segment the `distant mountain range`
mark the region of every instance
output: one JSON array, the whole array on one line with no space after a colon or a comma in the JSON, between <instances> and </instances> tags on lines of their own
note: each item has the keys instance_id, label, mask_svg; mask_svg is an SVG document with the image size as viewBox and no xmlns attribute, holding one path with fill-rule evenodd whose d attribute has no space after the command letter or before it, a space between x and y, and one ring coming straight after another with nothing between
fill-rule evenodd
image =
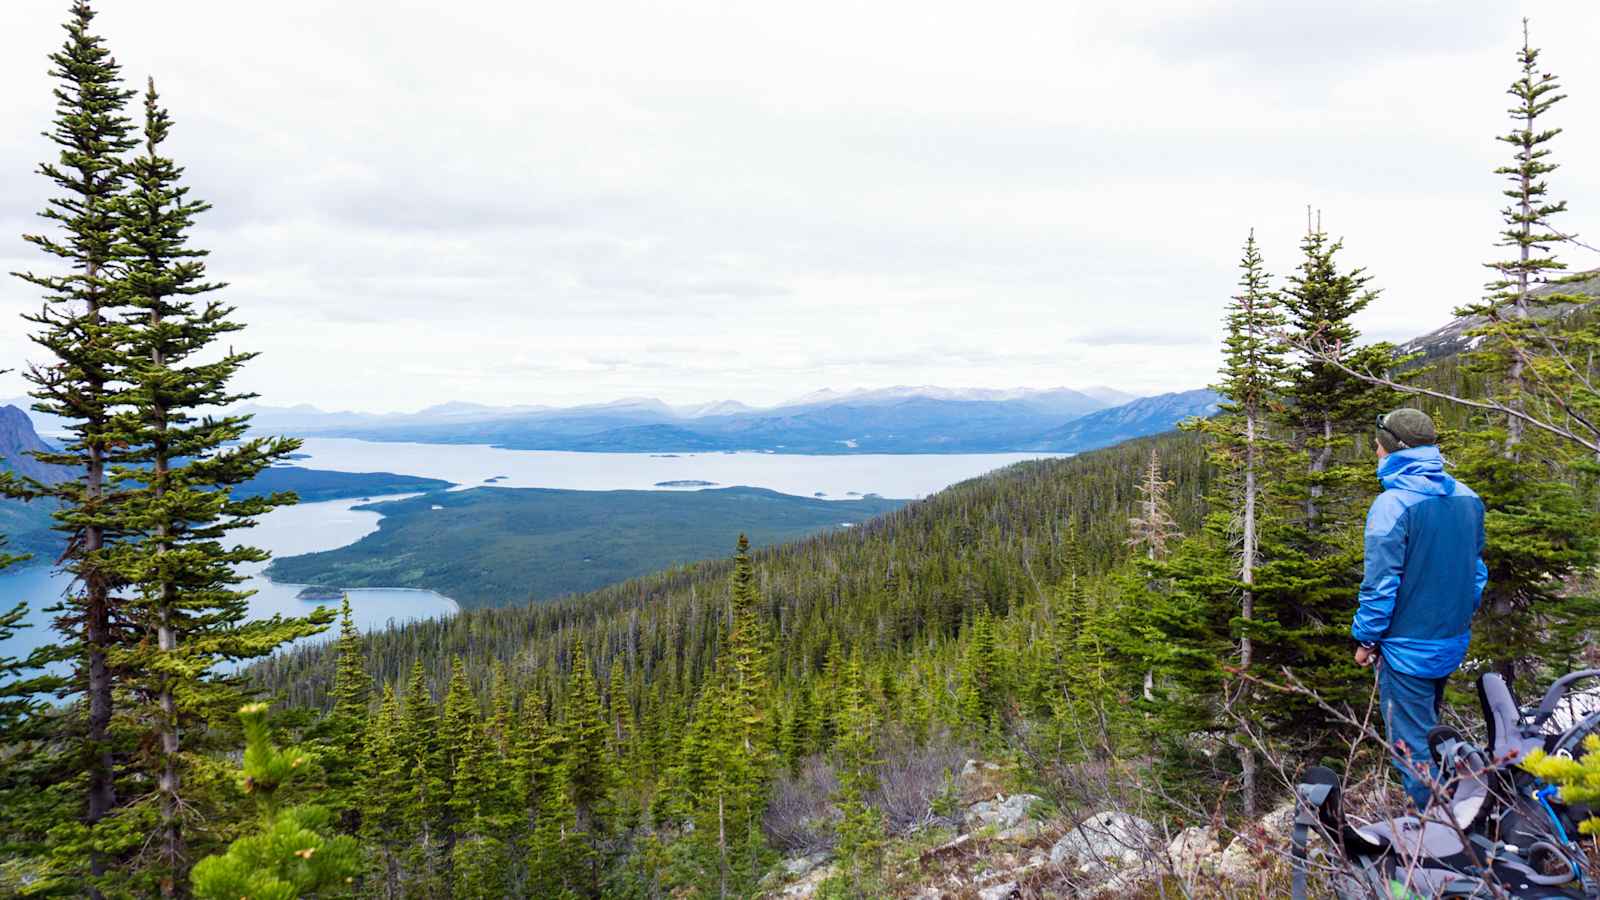
<instances>
[{"instance_id":1,"label":"distant mountain range","mask_svg":"<svg viewBox=\"0 0 1600 900\"><path fill-rule=\"evenodd\" d=\"M1033 389L957 389L923 385L848 391L820 390L772 407L759 408L731 400L676 407L650 397L568 407L524 406L499 407L456 401L409 413L328 412L310 405L276 407L246 404L233 411L251 414L257 433L356 438L377 441L486 444L515 449L608 452L684 452L757 451L817 454L999 452L1034 448L1045 441L1070 453L1104 445L1094 428L1082 429L1076 444L1053 432L1089 414L1126 407L1137 398L1108 387ZM1177 420L1165 418L1167 407L1157 404L1131 408L1120 416L1117 434L1140 435L1167 430ZM42 433L60 433L61 422L34 412L33 419Z\"/></svg>"},{"instance_id":2,"label":"distant mountain range","mask_svg":"<svg viewBox=\"0 0 1600 900\"><path fill-rule=\"evenodd\" d=\"M1022 449L1028 450L1065 452L1107 446L1167 429L1189 418L1211 416L1217 413L1220 396L1208 388L1144 398L1116 407L1088 414L1039 436ZM1164 422L1169 424L1163 428L1152 427Z\"/></svg>"},{"instance_id":3,"label":"distant mountain range","mask_svg":"<svg viewBox=\"0 0 1600 900\"><path fill-rule=\"evenodd\" d=\"M256 430L306 436L336 436L378 441L487 444L514 449L607 452L682 452L761 451L786 453L917 453L1000 452L1033 448L1050 433L1089 414L1125 406L1134 398L1113 389L949 389L927 385L855 391L819 391L771 408L755 408L732 400L679 408L648 397L571 407L490 407L458 403L407 414L326 413L311 407L240 409L254 414ZM1124 412L1118 433L1145 434L1167 430L1175 424L1169 405L1151 404ZM1099 446L1096 429L1084 429L1081 443L1069 447L1060 436L1051 444L1072 452Z\"/></svg>"}]
</instances>

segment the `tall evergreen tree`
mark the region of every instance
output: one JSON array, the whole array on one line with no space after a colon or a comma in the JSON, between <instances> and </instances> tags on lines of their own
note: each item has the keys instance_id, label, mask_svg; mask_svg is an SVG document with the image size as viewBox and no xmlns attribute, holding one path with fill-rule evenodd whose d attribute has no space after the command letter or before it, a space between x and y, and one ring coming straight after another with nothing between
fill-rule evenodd
<instances>
[{"instance_id":1,"label":"tall evergreen tree","mask_svg":"<svg viewBox=\"0 0 1600 900\"><path fill-rule=\"evenodd\" d=\"M865 692L860 660L853 655L844 670L839 699L840 734L835 763L839 787L834 799L838 810L836 853L841 861L840 873L851 896L879 896L885 835L882 813L871 805L869 799L878 787L877 730Z\"/></svg>"},{"instance_id":2,"label":"tall evergreen tree","mask_svg":"<svg viewBox=\"0 0 1600 900\"><path fill-rule=\"evenodd\" d=\"M1225 399L1220 416L1200 426L1216 442L1215 458L1225 463L1229 484L1238 484L1239 546L1240 619L1249 624L1255 617L1255 584L1259 555L1263 499L1260 482L1272 455L1280 446L1267 433L1269 411L1286 389L1286 365L1278 332L1286 322L1277 296L1273 293L1252 231L1246 240L1240 265L1240 293L1234 296L1227 312L1222 381L1215 388ZM1247 734L1234 735L1235 750L1240 760L1242 789L1246 814L1254 815L1257 794L1255 752ZM1254 639L1247 623L1238 638L1240 669L1250 671L1254 663Z\"/></svg>"},{"instance_id":3,"label":"tall evergreen tree","mask_svg":"<svg viewBox=\"0 0 1600 900\"><path fill-rule=\"evenodd\" d=\"M372 679L368 673L364 639L352 620L348 596L342 599L340 618L340 633L335 643L336 657L332 689L332 708L316 731L322 753L346 764L328 767L329 806L338 814L343 830L359 831L359 816L363 804L364 756L371 707Z\"/></svg>"},{"instance_id":4,"label":"tall evergreen tree","mask_svg":"<svg viewBox=\"0 0 1600 900\"><path fill-rule=\"evenodd\" d=\"M1524 410L1536 383L1550 374L1532 361L1541 341L1551 339L1535 322L1540 309L1583 299L1555 292L1536 297L1535 288L1560 283L1566 266L1550 249L1565 237L1551 224L1554 217L1567 211L1567 202L1550 198L1547 177L1559 167L1549 159L1552 151L1548 144L1564 130L1546 126L1544 117L1564 98L1557 77L1539 65L1540 50L1530 45L1527 20L1523 21L1523 43L1517 55L1521 74L1506 91L1517 101L1508 113L1514 124L1510 131L1495 137L1512 148L1513 162L1493 170L1508 183L1501 193L1511 202L1501 210L1503 225L1498 244L1516 255L1485 263L1495 274L1484 300L1457 311L1462 314L1482 316L1487 321L1474 331L1486 344L1475 356L1475 362L1497 375L1503 400L1511 409ZM1506 455L1513 458L1526 426L1520 418L1507 417L1503 442Z\"/></svg>"},{"instance_id":5,"label":"tall evergreen tree","mask_svg":"<svg viewBox=\"0 0 1600 900\"><path fill-rule=\"evenodd\" d=\"M348 594L341 601L339 637L335 643L336 657L333 687L333 702L332 715L346 720L358 735L364 730L371 702L372 678L368 671L364 639L353 621Z\"/></svg>"},{"instance_id":6,"label":"tall evergreen tree","mask_svg":"<svg viewBox=\"0 0 1600 900\"><path fill-rule=\"evenodd\" d=\"M359 831L363 848L368 857L368 885L374 897L398 897L402 877L400 856L401 846L416 823L408 821L403 794L397 787L409 776L410 766L398 750L397 743L401 717L400 706L392 685L385 685L381 702L375 715L370 718L364 738L364 748L359 774L361 809Z\"/></svg>"},{"instance_id":7,"label":"tall evergreen tree","mask_svg":"<svg viewBox=\"0 0 1600 900\"><path fill-rule=\"evenodd\" d=\"M441 824L441 838L448 848L457 823L472 815L477 800L469 796L470 790L459 783L464 776L472 781L478 773L472 771L475 764L468 759L477 755L480 732L476 700L469 685L462 660L457 656L451 659L451 677L447 685L439 727L440 749L440 771L444 780L443 789L447 798L444 819Z\"/></svg>"},{"instance_id":8,"label":"tall evergreen tree","mask_svg":"<svg viewBox=\"0 0 1600 900\"><path fill-rule=\"evenodd\" d=\"M1485 502L1488 581L1474 633L1473 657L1488 658L1507 679L1536 665L1541 657L1558 666L1570 663L1584 643L1594 617L1600 614L1600 600L1575 589L1573 575L1590 570L1600 556L1594 509L1579 496L1573 467L1583 456L1544 431L1528 430L1518 415L1476 415L1452 455L1458 472ZM1518 53L1519 74L1510 87L1512 129L1496 138L1512 148L1512 163L1494 170L1507 181L1500 245L1513 254L1486 264L1495 274L1483 301L1457 311L1484 320L1472 333L1479 343L1462 368L1485 381L1505 408L1559 423L1576 412L1564 398L1589 392L1587 365L1580 371L1572 362L1593 356L1592 337L1583 326L1558 331L1540 324L1554 306L1588 301L1560 290L1565 265L1551 249L1564 238L1551 221L1566 210L1566 202L1551 198L1547 176L1556 170L1550 143L1562 130L1545 126L1547 114L1563 98L1557 77L1541 68L1539 50L1530 45L1524 22L1524 42Z\"/></svg>"},{"instance_id":9,"label":"tall evergreen tree","mask_svg":"<svg viewBox=\"0 0 1600 900\"><path fill-rule=\"evenodd\" d=\"M1314 536L1348 523L1350 501L1356 496L1353 479L1367 477L1334 467L1337 448L1353 434L1369 434L1375 413L1383 410L1393 397L1343 370L1338 363L1357 369L1386 370L1391 354L1387 345L1362 345L1353 318L1378 296L1364 269L1341 270L1338 259L1343 242L1330 239L1317 222L1301 240L1302 260L1280 295L1292 342L1297 346L1317 345L1328 348L1335 360L1302 352L1288 369L1281 417L1307 456L1303 490L1304 526ZM1329 520L1329 505L1340 507Z\"/></svg>"},{"instance_id":10,"label":"tall evergreen tree","mask_svg":"<svg viewBox=\"0 0 1600 900\"><path fill-rule=\"evenodd\" d=\"M390 835L390 840L395 843L404 877L417 886L436 882L445 870L444 826L447 818L448 784L437 708L428 684L426 671L420 660L414 665L403 696L392 747L394 779L384 789L401 788L400 826Z\"/></svg>"},{"instance_id":11,"label":"tall evergreen tree","mask_svg":"<svg viewBox=\"0 0 1600 900\"><path fill-rule=\"evenodd\" d=\"M158 879L164 895L175 895L186 870L181 810L195 801L182 790L182 774L198 748L180 746L180 734L199 737L245 699L236 676L214 672L220 662L261 657L300 637L320 632L333 616L326 609L303 618L250 621L238 565L267 560L265 551L222 541L273 507L294 501L292 494L233 499L230 492L300 446L298 440L247 438L248 416L202 416L203 409L225 406L256 395L233 392L228 385L252 355L229 350L216 359L205 356L219 339L243 327L230 319L231 308L200 298L222 287L205 280L204 252L187 246L194 217L209 208L180 185L182 170L161 152L171 126L151 80L144 102L143 146L128 168L129 189L118 200L118 289L126 309L123 410L116 415L117 430L131 446L112 473L115 484L139 485L124 491L120 519L126 536L106 552L118 578L138 594L129 605L129 618L148 640L126 658L132 692L141 699L156 750L145 764L159 795Z\"/></svg>"},{"instance_id":12,"label":"tall evergreen tree","mask_svg":"<svg viewBox=\"0 0 1600 900\"><path fill-rule=\"evenodd\" d=\"M1350 698L1361 681L1345 653L1341 635L1358 572L1348 511L1356 494L1349 466L1336 469L1314 458L1349 437L1350 409L1337 404L1286 413L1290 424L1316 436L1302 441L1314 457L1308 465L1274 434L1273 413L1284 395L1304 400L1308 384L1327 373L1286 364L1278 337L1283 318L1252 236L1241 259L1240 291L1228 306L1222 380L1215 388L1225 397L1219 416L1189 425L1208 438L1207 450L1217 472L1207 499L1208 514L1202 530L1179 546L1169 561L1149 567L1154 580L1147 607L1131 617L1152 636L1131 642L1159 675L1149 694L1155 697L1155 730L1171 772L1202 771L1214 762L1192 756L1192 734L1210 732L1233 746L1243 812L1253 814L1258 800L1257 743L1265 740L1277 750L1314 755L1324 749L1330 734L1314 711L1292 697L1266 696L1252 687L1251 678L1279 679L1285 665L1333 703ZM1328 318L1348 309L1358 283L1336 273L1329 244L1315 233L1306 240L1308 257L1293 287L1300 297L1303 328L1332 327L1353 338L1353 330Z\"/></svg>"},{"instance_id":13,"label":"tall evergreen tree","mask_svg":"<svg viewBox=\"0 0 1600 900\"><path fill-rule=\"evenodd\" d=\"M84 773L81 820L92 832L118 807L118 760L112 727L119 676L112 659L131 637L116 575L107 558L108 547L122 534L119 491L107 481L127 442L114 418L120 399L125 332L115 315L122 303L117 290L115 264L121 195L126 185L122 155L136 145L125 110L132 92L123 87L118 65L92 28L95 14L87 0L75 0L62 48L51 56L57 115L46 136L58 149L57 158L38 169L60 191L40 214L57 229L56 235L32 234L24 238L67 269L67 274L16 273L44 292L44 309L25 318L39 329L31 337L53 360L27 369L36 410L66 419L69 438L59 452L38 455L38 461L79 470L83 476L51 485L29 480L13 487L12 496L55 501L56 528L68 537L62 564L77 584L54 623L61 637L59 658L70 661L71 673L65 692L83 700L84 724L63 735L77 759L63 761L67 771ZM57 840L77 844L56 858L88 860L80 882L95 892L109 860L135 837L115 839L58 829Z\"/></svg>"},{"instance_id":14,"label":"tall evergreen tree","mask_svg":"<svg viewBox=\"0 0 1600 900\"><path fill-rule=\"evenodd\" d=\"M609 749L608 728L602 712L593 670L581 644L574 645L563 729L566 737L565 776L577 829L588 842L588 871L583 892L591 897L599 894L603 862L602 843L609 835L612 792L616 777L614 761Z\"/></svg>"}]
</instances>

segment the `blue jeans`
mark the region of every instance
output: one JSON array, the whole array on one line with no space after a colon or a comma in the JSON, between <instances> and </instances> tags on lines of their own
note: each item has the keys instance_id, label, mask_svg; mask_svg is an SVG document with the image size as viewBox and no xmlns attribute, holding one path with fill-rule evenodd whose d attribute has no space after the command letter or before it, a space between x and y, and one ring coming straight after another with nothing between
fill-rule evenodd
<instances>
[{"instance_id":1,"label":"blue jeans","mask_svg":"<svg viewBox=\"0 0 1600 900\"><path fill-rule=\"evenodd\" d=\"M1437 782L1438 772L1432 761L1427 739L1429 731L1436 726L1447 678L1423 678L1398 672L1384 660L1379 666L1377 676L1381 710L1388 740L1392 749L1403 743L1404 751L1396 750L1411 760L1410 768L1397 759L1393 762L1401 774L1403 787L1419 811L1426 810L1431 794L1430 786L1415 773L1427 773L1427 777Z\"/></svg>"}]
</instances>

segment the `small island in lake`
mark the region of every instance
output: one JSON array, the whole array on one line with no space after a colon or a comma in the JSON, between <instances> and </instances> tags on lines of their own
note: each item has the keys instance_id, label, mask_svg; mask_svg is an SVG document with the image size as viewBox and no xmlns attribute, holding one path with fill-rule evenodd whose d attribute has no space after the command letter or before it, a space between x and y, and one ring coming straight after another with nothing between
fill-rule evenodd
<instances>
[{"instance_id":1,"label":"small island in lake","mask_svg":"<svg viewBox=\"0 0 1600 900\"><path fill-rule=\"evenodd\" d=\"M296 598L300 600L314 601L340 600L345 595L343 589L319 586L307 586L297 593Z\"/></svg>"},{"instance_id":2,"label":"small island in lake","mask_svg":"<svg viewBox=\"0 0 1600 900\"><path fill-rule=\"evenodd\" d=\"M672 480L659 482L655 483L655 487L671 488L694 487L705 487L716 486L716 482L688 479L690 480Z\"/></svg>"}]
</instances>

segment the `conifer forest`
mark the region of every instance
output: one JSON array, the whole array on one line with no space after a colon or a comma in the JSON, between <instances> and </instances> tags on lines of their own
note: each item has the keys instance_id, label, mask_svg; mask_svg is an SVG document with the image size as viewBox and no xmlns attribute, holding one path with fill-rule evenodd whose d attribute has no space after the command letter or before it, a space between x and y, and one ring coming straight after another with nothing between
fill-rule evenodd
<instances>
[{"instance_id":1,"label":"conifer forest","mask_svg":"<svg viewBox=\"0 0 1600 900\"><path fill-rule=\"evenodd\" d=\"M0 663L0 895L25 897L368 898L1093 897L1287 897L1296 776L1311 765L1348 777L1346 803L1403 799L1372 712L1373 674L1353 661L1350 624L1363 574L1363 524L1374 496L1374 418L1403 405L1432 414L1451 472L1483 498L1488 578L1466 663L1444 699L1444 720L1482 732L1473 678L1496 673L1531 700L1560 675L1600 665L1600 394L1595 387L1600 262L1577 233L1599 210L1566 209L1563 179L1595 163L1563 155L1561 122L1594 121L1600 96L1566 95L1532 28L1510 19L1519 51L1503 59L1506 117L1474 124L1502 161L1483 181L1482 207L1499 215L1480 296L1459 298L1460 340L1448 345L1369 341L1355 324L1363 310L1402 302L1312 213L1292 258L1268 258L1250 222L1238 222L1235 290L1208 300L1223 328L1215 414L1098 450L1007 465L855 524L759 547L741 537L719 559L679 564L583 593L529 603L525 593L442 617L362 631L344 604L254 619L241 566L265 562L251 527L296 495L233 490L297 453L302 442L252 428L239 375L253 365L249 297L226 284L195 235L212 211L169 146L186 121L151 78L123 70L91 0L72 0L59 46L39 49L54 84L54 118L11 127L44 132L54 150L29 177L49 188L17 277L38 300L24 322L36 359L2 362L27 381L32 409L66 422L66 434L34 460L77 473L64 481L0 471L3 495L48 510L73 587L50 611L43 647ZM1209 835L1222 862L1160 865L1141 879L1105 880L1062 850L1080 824L1121 815L1162 836ZM1600 743L1539 770L1572 803L1600 796ZM1570 840L1599 866L1600 818ZM0 618L8 637L48 598L31 598ZM1014 816L986 827L987 804L1024 797ZM1231 843L1256 852L1227 876ZM1312 885L1312 896L1336 896L1337 878Z\"/></svg>"}]
</instances>

